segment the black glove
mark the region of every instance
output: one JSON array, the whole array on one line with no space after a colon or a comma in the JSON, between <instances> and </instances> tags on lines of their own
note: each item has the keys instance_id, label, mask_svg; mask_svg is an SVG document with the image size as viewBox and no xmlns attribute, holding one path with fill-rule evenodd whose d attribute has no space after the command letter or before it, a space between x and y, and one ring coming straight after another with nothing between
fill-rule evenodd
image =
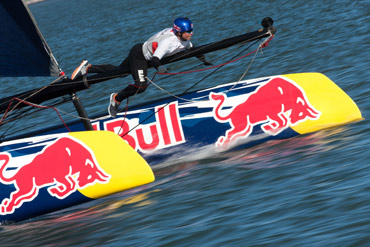
<instances>
[{"instance_id":1,"label":"black glove","mask_svg":"<svg viewBox=\"0 0 370 247\"><path fill-rule=\"evenodd\" d=\"M158 68L158 72L161 73L167 73L168 72L167 68L163 66L159 66Z\"/></svg>"},{"instance_id":2,"label":"black glove","mask_svg":"<svg viewBox=\"0 0 370 247\"><path fill-rule=\"evenodd\" d=\"M204 65L209 66L214 66L212 65L214 64L209 61L208 60L204 60L203 63Z\"/></svg>"},{"instance_id":3,"label":"black glove","mask_svg":"<svg viewBox=\"0 0 370 247\"><path fill-rule=\"evenodd\" d=\"M208 66L212 66L214 64L210 62L211 61L206 60L205 55L202 54L202 55L197 56L198 59L203 62L204 65Z\"/></svg>"}]
</instances>

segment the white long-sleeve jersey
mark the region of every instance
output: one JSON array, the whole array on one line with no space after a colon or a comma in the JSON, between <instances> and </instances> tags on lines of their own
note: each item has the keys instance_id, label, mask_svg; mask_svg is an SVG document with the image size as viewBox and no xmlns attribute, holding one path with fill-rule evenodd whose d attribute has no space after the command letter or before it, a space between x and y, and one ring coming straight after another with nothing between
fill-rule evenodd
<instances>
[{"instance_id":1,"label":"white long-sleeve jersey","mask_svg":"<svg viewBox=\"0 0 370 247\"><path fill-rule=\"evenodd\" d=\"M175 34L171 28L166 28L149 38L143 45L143 54L146 60L150 61L153 56L158 57L160 60L161 58L173 55L179 52L192 47L192 43L189 41L181 41Z\"/></svg>"}]
</instances>

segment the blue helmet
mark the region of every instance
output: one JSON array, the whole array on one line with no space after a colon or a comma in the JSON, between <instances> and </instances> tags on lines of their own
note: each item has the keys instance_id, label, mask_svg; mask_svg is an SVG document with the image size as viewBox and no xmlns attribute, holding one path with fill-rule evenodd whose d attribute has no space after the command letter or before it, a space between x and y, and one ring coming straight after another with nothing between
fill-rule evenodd
<instances>
[{"instance_id":1,"label":"blue helmet","mask_svg":"<svg viewBox=\"0 0 370 247\"><path fill-rule=\"evenodd\" d=\"M181 17L174 20L173 28L174 32L192 32L193 28L193 25L191 21L187 18L186 18Z\"/></svg>"}]
</instances>

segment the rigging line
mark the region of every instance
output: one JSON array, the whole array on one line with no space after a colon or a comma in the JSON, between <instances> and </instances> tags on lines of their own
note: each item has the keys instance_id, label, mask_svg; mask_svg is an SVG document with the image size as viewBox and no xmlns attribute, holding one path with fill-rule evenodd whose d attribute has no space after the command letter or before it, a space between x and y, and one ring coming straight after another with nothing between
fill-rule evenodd
<instances>
[{"instance_id":1,"label":"rigging line","mask_svg":"<svg viewBox=\"0 0 370 247\"><path fill-rule=\"evenodd\" d=\"M273 34L269 31L270 36L265 39L258 47L257 50L254 55L246 70L245 71L239 79L231 88L226 91L226 93L229 92L239 84L239 83L245 76L248 72L255 59L257 55L259 50L262 52L262 48L267 47L269 43L273 37Z\"/></svg>"},{"instance_id":2,"label":"rigging line","mask_svg":"<svg viewBox=\"0 0 370 247\"><path fill-rule=\"evenodd\" d=\"M237 59L234 59L239 56L255 44L257 43L257 41L253 43L236 55L227 62L228 63L223 64L219 67L204 77L196 83L194 84L183 93L184 94L188 92L188 91L196 86L201 82L205 80L207 78L215 73L220 69L226 65L233 62L230 61L236 62L234 61L236 61L247 56L248 56L254 52L256 51L253 51L250 53ZM256 52L258 51L257 49Z\"/></svg>"},{"instance_id":3,"label":"rigging line","mask_svg":"<svg viewBox=\"0 0 370 247\"><path fill-rule=\"evenodd\" d=\"M171 77L174 75L166 75L168 76L164 76L162 77L157 79L156 81L160 81ZM193 66L186 70L192 70L204 64L202 63L200 64L196 64L198 65ZM155 76L157 73L154 73ZM152 80L154 78L153 76ZM185 69L184 71L186 71Z\"/></svg>"},{"instance_id":4,"label":"rigging line","mask_svg":"<svg viewBox=\"0 0 370 247\"><path fill-rule=\"evenodd\" d=\"M51 106L46 106L34 104L30 102L17 98L13 98L12 100L14 99L19 101L20 102L28 105L31 106L41 108L48 109L52 108L51 109L55 110L58 116L61 120L64 125L69 132L71 132L71 131L66 124L56 108Z\"/></svg>"},{"instance_id":5,"label":"rigging line","mask_svg":"<svg viewBox=\"0 0 370 247\"><path fill-rule=\"evenodd\" d=\"M15 120L12 125L7 128L6 131L3 132L0 137L0 142L2 142L1 139L3 139L9 130L12 129L13 125L14 127L18 120L19 122L20 118L19 118Z\"/></svg>"},{"instance_id":6,"label":"rigging line","mask_svg":"<svg viewBox=\"0 0 370 247\"><path fill-rule=\"evenodd\" d=\"M268 46L268 42L272 39L273 35L269 32L270 36L265 39L258 47L257 49L248 54L237 59L234 59L258 42L260 40L258 40L236 55L226 63L207 68L200 70L201 71L211 69L217 67L217 69L213 71L209 74L196 83L192 85L192 86L182 93L183 94L187 93L188 91L207 78L218 71L221 68L225 65L229 63L234 62L249 55L255 52L254 56L248 66L246 70L240 78L230 89L225 92L227 92L231 91L244 77L246 75L254 61L260 49L262 52L262 48ZM152 81L150 82L162 91L175 98L180 99L184 101L191 102L197 102L197 101L185 99L177 96L165 90L156 84ZM199 71L185 71L187 72L174 73L170 73L170 76L174 74L179 74L197 72ZM266 46L265 46L266 42L267 44ZM148 77L147 79L150 81Z\"/></svg>"},{"instance_id":7,"label":"rigging line","mask_svg":"<svg viewBox=\"0 0 370 247\"><path fill-rule=\"evenodd\" d=\"M237 50L241 47L247 43L249 43L249 41L244 41L232 47L235 49L231 49L231 47L227 47L219 50L219 51L229 49L230 51L223 55L221 56L224 57L225 57L230 54L235 50ZM184 70L183 72L186 71L190 71L200 66L204 65L204 63L199 63L201 64L196 65ZM162 77L157 79L156 81L160 81L171 77L174 75L170 74L166 76L164 76ZM215 60L217 60L216 58Z\"/></svg>"},{"instance_id":8,"label":"rigging line","mask_svg":"<svg viewBox=\"0 0 370 247\"><path fill-rule=\"evenodd\" d=\"M110 76L103 77L98 79L91 79L90 81L92 82L96 80L100 80L103 79L103 80L107 79L107 80L116 78L118 77L116 76L121 77L127 74L128 73L121 73L123 74L119 74ZM236 45L242 45L246 43L249 43L251 39L246 39L248 40L243 41ZM190 53L185 55L185 54L176 58L176 60L193 53L196 51L191 51ZM257 41L262 38L261 37L265 35L266 34L262 34L258 36L253 38L254 39L258 40ZM206 48L210 46L214 45L214 43L210 43L210 44L203 46L203 48ZM218 50L224 50L229 48L230 47L227 47L223 48ZM216 41L218 42L221 42L230 38L226 38L220 41ZM81 80L77 81L75 83L83 81ZM68 82L70 83L66 83L66 84L73 83L75 82ZM169 62L175 61L173 60L169 60ZM196 48L195 46L194 48Z\"/></svg>"},{"instance_id":9,"label":"rigging line","mask_svg":"<svg viewBox=\"0 0 370 247\"><path fill-rule=\"evenodd\" d=\"M16 118L18 119L14 120L10 126L8 125L6 126L9 126L7 130L3 132L0 138L0 143L1 141L1 139L5 137L6 135L8 136L19 132L19 130L16 130L12 132L14 133L10 132L11 133L7 134L9 130L13 129L13 125L14 127L21 118ZM34 125L30 126L27 126L27 125L20 130L24 131L30 129L34 127Z\"/></svg>"},{"instance_id":10,"label":"rigging line","mask_svg":"<svg viewBox=\"0 0 370 247\"><path fill-rule=\"evenodd\" d=\"M248 47L240 53L230 60L228 62L221 64L210 67L197 70L190 71L186 71L173 73L158 73L156 74L165 75L171 75L184 74L198 72L204 71L220 67L224 67L222 66L232 63L248 56L253 53L257 51L258 49L255 50L247 54L235 59L235 57L240 55L243 52L248 49L253 45L256 43L256 42L252 44L252 45Z\"/></svg>"},{"instance_id":11,"label":"rigging line","mask_svg":"<svg viewBox=\"0 0 370 247\"><path fill-rule=\"evenodd\" d=\"M186 71L175 73L164 73L169 75L168 77L172 75L190 73L208 70L211 69L215 68L217 69L213 71L194 84L182 93L183 94L187 93L188 91L210 76L215 73L225 65L234 62L252 54L252 53L256 53L255 54L248 66L247 69L240 78L227 92L228 92L234 88L244 77L249 70L255 59L257 55L259 50L262 50L262 47L265 47L265 44L269 42L272 38L273 36L271 32L269 31L270 36L268 37L259 45L257 49L249 53L244 56L237 58L239 56L251 47L256 44L259 40L257 40L245 49L236 55L227 62L226 63L198 70L192 71ZM152 84L162 91L175 98L190 102L196 102L198 101L189 100L179 97L165 90L156 84L148 78L147 78ZM246 43L249 43L246 41L239 46L240 47ZM160 73L155 73L158 74L162 74Z\"/></svg>"},{"instance_id":12,"label":"rigging line","mask_svg":"<svg viewBox=\"0 0 370 247\"><path fill-rule=\"evenodd\" d=\"M258 42L259 41L255 42L249 46L241 52L236 55L227 62L219 65L214 66L210 68L206 68L206 70L211 69L217 67L216 70L213 71L194 84L182 93L183 94L187 93L188 91L210 76L215 73L224 66L230 63L230 61L236 61L240 59L234 59L239 56L247 50L252 46ZM194 102L205 101L207 100L196 100L198 101L190 100L186 99L175 95L169 92L162 88L158 85L152 81L148 78L147 78L152 84L162 91L175 98L185 101L190 102ZM252 51L253 52L246 54L248 55L253 54L251 53L255 52L255 55L254 57L255 59L258 49L254 51ZM252 63L250 63L249 67L250 67ZM196 72L198 71L194 71L192 72Z\"/></svg>"},{"instance_id":13,"label":"rigging line","mask_svg":"<svg viewBox=\"0 0 370 247\"><path fill-rule=\"evenodd\" d=\"M63 113L64 114L74 118L79 119L91 121L94 121L94 119L86 118L75 115L55 107L58 111ZM59 85L55 85L54 83L64 76L61 76L54 81L49 84L50 85L45 86L39 90L30 95L26 98L23 99L25 100L34 95L45 89L46 87L61 86ZM3 116L2 120L0 120L0 125L8 123L17 119L17 117L14 118L14 120L4 121L4 118L8 116L6 113ZM64 85L69 84L76 84L81 82L81 80L77 81L76 79L76 81L63 83ZM20 104L20 102L17 102L19 103L15 106L13 108L10 112L9 110L10 106L8 107L9 115L14 109L15 111L16 106ZM170 77L173 75L169 75L161 78L157 80L162 80ZM193 69L203 64L199 64L192 67L189 69ZM111 77L105 77L102 79L116 78L113 76L109 76ZM136 91L135 95L131 96L134 97L137 93ZM126 109L128 106L127 104ZM8 101L11 102L11 101L12 100Z\"/></svg>"},{"instance_id":14,"label":"rigging line","mask_svg":"<svg viewBox=\"0 0 370 247\"><path fill-rule=\"evenodd\" d=\"M11 123L13 124L6 125L9 127L4 131L3 131L0 137L0 139L4 138L9 130L13 128L13 126L15 126L18 121L22 118L22 114L23 114L28 111L32 109L27 109L22 112L18 114L16 115L18 116L13 117L10 119L2 123L1 124L0 126L6 124L13 122Z\"/></svg>"},{"instance_id":15,"label":"rigging line","mask_svg":"<svg viewBox=\"0 0 370 247\"><path fill-rule=\"evenodd\" d=\"M195 102L197 101L190 100L183 98L180 97L168 91L167 91L155 83L147 77L146 78L147 80L156 87L160 90L164 92L170 96L172 96L174 98L189 102Z\"/></svg>"},{"instance_id":16,"label":"rigging line","mask_svg":"<svg viewBox=\"0 0 370 247\"><path fill-rule=\"evenodd\" d=\"M58 85L53 85L54 83L66 75L62 75L59 77L54 81L48 85L41 88L30 95L27 97L23 99L26 100L30 97L38 93L48 87L53 86L60 86ZM117 78L117 75L113 75L115 76L107 76L103 78L99 78L99 80L102 79L110 79ZM78 80L80 81L69 82L63 83L66 84L74 84L79 83L83 80ZM249 40L246 40L239 43L238 45L248 43L246 42L250 42L250 38ZM14 106L12 110L9 111L9 115L20 103L18 101L17 105ZM214 44L215 43L211 43L203 47L205 47L205 48ZM118 74L119 76L120 77L121 77L127 74L126 73L122 74ZM226 47L221 49L219 50L223 50L228 48L230 47ZM222 42L224 40L229 39L227 38L224 39L218 42ZM254 38L258 39L260 37L258 36ZM259 35L261 36L265 35L263 34ZM94 79L90 80L93 81L94 81ZM22 97L21 95L18 97ZM171 59L170 62L172 61ZM98 80L97 78L96 80Z\"/></svg>"},{"instance_id":17,"label":"rigging line","mask_svg":"<svg viewBox=\"0 0 370 247\"><path fill-rule=\"evenodd\" d=\"M96 80L100 80L102 79L104 80L115 79L115 78L124 76L125 75L129 75L126 73L121 73L123 74L119 74L110 76L103 77L98 79L90 79L91 83L92 82ZM64 82L63 85L68 85L81 83L83 81L81 80L77 80L69 82ZM30 97L37 93L41 91L45 88L48 87L59 86L61 85L53 85L55 81L51 83L33 94L28 97ZM239 47L245 44L251 42L248 40L245 40L236 45L239 45ZM224 50L229 48L231 47L226 47L219 50ZM212 43L203 47L207 47L209 46L214 44ZM59 79L64 76L60 76L57 80L59 80ZM161 80L166 78L168 77L164 77L159 80ZM194 68L198 66L200 65L195 65ZM227 52L226 56L228 54ZM26 97L25 100L27 99ZM258 40L258 37L257 38Z\"/></svg>"},{"instance_id":18,"label":"rigging line","mask_svg":"<svg viewBox=\"0 0 370 247\"><path fill-rule=\"evenodd\" d=\"M34 114L43 110L42 108L35 108L29 107L31 108L21 108L15 109L15 111L16 115L8 116L7 120L3 122L4 124L13 121L13 120ZM54 101L49 103L49 106L54 106L63 104L69 102L68 99L64 98L63 97L63 101L57 100ZM27 113L25 116L24 114L32 109L34 111ZM61 110L55 107L57 109L60 111L62 111ZM38 104L32 103L36 105Z\"/></svg>"},{"instance_id":19,"label":"rigging line","mask_svg":"<svg viewBox=\"0 0 370 247\"><path fill-rule=\"evenodd\" d=\"M190 90L196 86L207 78L215 73L225 65L229 63L233 60L237 61L239 59L235 59L247 50L258 42L258 39L257 41L251 44L246 48L233 57L227 62L223 64L218 65L211 67L206 68L200 71L203 71L211 69L215 67L217 67L216 69L207 75L197 82L195 83L189 88L182 93L183 94L187 93ZM240 43L238 47L236 48L240 48L241 47L247 43L250 43L246 41L241 43ZM250 55L251 54L256 51L254 51L244 56L239 58L240 59ZM225 56L231 53L233 51L230 51L224 55L222 56ZM197 72L199 71L195 71L193 72ZM258 50L259 49L255 50L258 51Z\"/></svg>"},{"instance_id":20,"label":"rigging line","mask_svg":"<svg viewBox=\"0 0 370 247\"><path fill-rule=\"evenodd\" d=\"M2 133L1 137L5 137L5 135L17 122L19 120L36 113L41 111L42 109L29 108L23 109L25 108L22 108L17 110L17 114L10 117L8 117L6 121L2 120L2 121L0 124L0 126L5 126L5 124L8 128ZM13 124L9 124L13 122ZM24 129L23 127L22 131ZM32 111L33 110L35 111Z\"/></svg>"},{"instance_id":21,"label":"rigging line","mask_svg":"<svg viewBox=\"0 0 370 247\"><path fill-rule=\"evenodd\" d=\"M162 91L166 92L166 93L175 98L185 101L192 102L197 102L195 101L182 98L168 92L155 83L153 81L154 78L156 73L151 81L148 77L145 78L149 81L155 86ZM70 113L55 107L56 110L60 112L65 113L64 114L77 119L82 119L90 121L93 121L93 119L81 117ZM191 87L186 90L183 94L185 93L202 81L214 73L217 72L218 69L223 68L221 67L225 65L222 65L219 67L214 71L202 79ZM121 132L121 130L125 121L129 102L127 98L127 100L125 112L125 116L120 129ZM256 42L252 44L237 55L234 58L242 53L249 48L254 45L257 41ZM256 52L255 55L247 70L248 71L251 65L257 54ZM244 42L238 45L238 47L240 47L246 43L248 42ZM263 45L267 39L259 46L259 50ZM166 77L159 79L160 80L172 76L171 74ZM196 65L189 69L192 69L199 66L200 65ZM246 73L246 71L244 74L237 83L243 78ZM51 85L55 82L51 82L48 86L53 86L55 85ZM138 91L137 90L133 96L133 97L137 95ZM232 53L231 52L231 51L227 53L228 54ZM236 86L234 85L229 91L234 87ZM31 113L27 115L31 115L33 113ZM37 105L41 107L43 106L39 105ZM38 92L41 91L40 89ZM211 68L206 68L209 69ZM16 120L17 118L14 119Z\"/></svg>"},{"instance_id":22,"label":"rigging line","mask_svg":"<svg viewBox=\"0 0 370 247\"><path fill-rule=\"evenodd\" d=\"M7 126L9 126L1 135L0 138L4 138L7 133L19 120L43 110L43 107L39 105L35 104L35 105L39 106L35 108L30 108L24 109L16 115L18 116L12 116L12 118L5 121L1 124L3 125L7 124ZM65 115L69 115L76 118L80 118L84 119L86 118L79 117L64 111L54 106L59 105L64 103L66 102L57 102L53 104L53 105L56 110L65 114ZM26 114L25 113L31 110L35 110ZM10 123L12 122L14 123L10 126L8 124ZM32 126L27 129L34 127ZM50 105L49 108L51 108ZM25 128L21 129L24 130L24 129ZM91 119L86 119L89 120Z\"/></svg>"},{"instance_id":23,"label":"rigging line","mask_svg":"<svg viewBox=\"0 0 370 247\"><path fill-rule=\"evenodd\" d=\"M102 77L98 79L91 79L88 81L93 82L97 80L104 80L115 79L119 77L121 77L125 75L129 75L131 73L123 73L119 74L110 76ZM75 84L80 83L83 81L81 80L75 80L72 82L67 82L62 84ZM172 75L168 75L168 76L160 78L159 80L162 80L167 78L171 76ZM197 66L194 66L190 69L193 69L199 66L200 65L195 65ZM59 86L57 85L52 85L55 86ZM224 49L226 49L225 47Z\"/></svg>"},{"instance_id":24,"label":"rigging line","mask_svg":"<svg viewBox=\"0 0 370 247\"><path fill-rule=\"evenodd\" d=\"M52 106L54 107L50 106L45 106L48 108L52 108L54 109L55 107L55 110L64 114L65 115L78 119L84 120L93 121L94 119L87 118L78 116L71 113L63 110L59 108ZM35 104L35 106L41 106L42 108L42 105L39 105ZM56 103L55 105L57 105Z\"/></svg>"},{"instance_id":25,"label":"rigging line","mask_svg":"<svg viewBox=\"0 0 370 247\"><path fill-rule=\"evenodd\" d=\"M244 41L240 42L241 43L246 43L251 42L250 40L254 39L259 40L266 34L264 33L262 34L257 36L250 39L248 39ZM179 57L175 58L176 59L180 59L185 56L186 56L195 52L196 51L192 51L188 54L185 54ZM214 45L215 42L209 44L204 46L204 48L206 48L212 45ZM226 38L220 41L217 41L217 43L219 43L225 40L229 39L230 38ZM219 50L221 50L229 48L230 47L226 47L221 49ZM172 61L174 60L170 60L170 62ZM269 33L271 32L269 31L268 31Z\"/></svg>"},{"instance_id":26,"label":"rigging line","mask_svg":"<svg viewBox=\"0 0 370 247\"><path fill-rule=\"evenodd\" d=\"M74 118L84 120L93 121L96 119L87 118L78 116L71 113L63 110L59 108L55 107L55 105L58 105L66 102L62 102L58 103L52 104L53 106L57 111L62 113L66 115ZM15 116L15 117L9 120L4 122L0 122L0 125L11 122L12 121L17 120L20 118L24 117L23 113L31 109L27 109L27 110L23 112L18 114L18 116L22 116L20 117ZM46 106L36 104L32 105L39 108L45 108ZM138 89L132 97L133 97L136 95L137 95L139 88ZM126 110L127 112L128 103L127 101ZM33 114L31 113L27 114L29 115ZM51 106L48 107L51 108Z\"/></svg>"},{"instance_id":27,"label":"rigging line","mask_svg":"<svg viewBox=\"0 0 370 247\"><path fill-rule=\"evenodd\" d=\"M20 119L24 119L26 117L30 116L43 110L41 107L34 108L30 107L31 108L22 109L18 109L16 115L13 115L5 121L0 124L4 126L6 125L8 128L1 134L1 138L4 138L8 131L14 127ZM52 106L59 105L64 103L66 102L57 102L52 104L54 105ZM31 126L26 129L29 129L33 127L34 126ZM25 130L25 128L22 128L22 130ZM12 124L10 126L10 123L14 123ZM55 107L57 110L59 109Z\"/></svg>"},{"instance_id":28,"label":"rigging line","mask_svg":"<svg viewBox=\"0 0 370 247\"><path fill-rule=\"evenodd\" d=\"M118 136L121 131L125 122L126 122L127 110L128 112L129 98L131 97L127 97L126 105L125 110L124 118L121 125L119 130L118 131ZM139 91L141 88L143 82L140 82L140 85L138 86L136 91L134 95L132 95L132 99L133 98L139 93ZM149 87L150 84L149 83L146 87L146 88ZM156 74L154 74L153 79L155 78Z\"/></svg>"},{"instance_id":29,"label":"rigging line","mask_svg":"<svg viewBox=\"0 0 370 247\"><path fill-rule=\"evenodd\" d=\"M120 137L120 135L119 133L122 131L124 123L126 122L127 113L128 109L129 101L129 96L126 100L126 105L125 110L124 117L121 124L120 128L117 133ZM133 95L133 98L135 95L137 94Z\"/></svg>"},{"instance_id":30,"label":"rigging line","mask_svg":"<svg viewBox=\"0 0 370 247\"><path fill-rule=\"evenodd\" d=\"M220 68L227 64L231 63L231 61L234 62L251 54L254 52L257 52L259 48L237 59L234 58L240 55L240 54L244 52L259 41L258 39L257 41L252 44L232 58L232 59L225 63L220 65L214 66L212 68L216 67ZM170 104L170 102L169 102L164 105L164 106L159 108L158 110L151 114L128 131L123 135L120 136L123 137L139 126L155 114L166 107L166 106ZM198 83L208 77L207 75L205 78L197 82ZM187 92L190 89L186 89L183 94ZM153 78L154 80L155 75L158 74L162 74L160 73L155 73L154 77ZM157 85L155 84L153 83L153 85ZM194 86L193 84L191 88ZM148 79L150 78L145 77ZM206 68L209 69L211 68ZM198 71L193 71L196 72Z\"/></svg>"},{"instance_id":31,"label":"rigging line","mask_svg":"<svg viewBox=\"0 0 370 247\"><path fill-rule=\"evenodd\" d=\"M128 96L125 109L125 113L124 118L120 127L120 128L117 133L119 136L119 134L121 131L125 122L126 122L127 111L128 111L129 98ZM152 78L152 80L151 80L146 76L145 78L151 83L157 87L159 87L153 81L157 73L155 73ZM159 80L168 78L172 76L173 75L169 75L167 76L159 79ZM133 96L130 97L134 98L138 93L139 87L138 89ZM191 69L198 67L200 65L196 65L190 68ZM123 135L121 137L125 136L130 130ZM141 124L140 122L138 126ZM176 97L175 94L174 97ZM148 87L150 84L147 86ZM135 128L137 127L136 125Z\"/></svg>"},{"instance_id":32,"label":"rigging line","mask_svg":"<svg viewBox=\"0 0 370 247\"><path fill-rule=\"evenodd\" d=\"M20 119L31 115L41 110L34 111L32 112L28 112L32 110L32 108L29 108L20 110L19 109L19 113L18 110L16 115L12 115L11 117L7 118L8 119L0 124L4 125L9 123Z\"/></svg>"},{"instance_id":33,"label":"rigging line","mask_svg":"<svg viewBox=\"0 0 370 247\"><path fill-rule=\"evenodd\" d=\"M52 84L53 84L59 80L63 77L65 76L63 75L60 76L49 84L32 93L32 94L22 100L26 100L31 97L45 89ZM0 121L0 125L7 116L8 114L12 113L15 108L22 102L19 102L8 112L12 103L12 101L16 98L13 98L9 101L10 103L8 107L8 108L4 114L1 120Z\"/></svg>"},{"instance_id":34,"label":"rigging line","mask_svg":"<svg viewBox=\"0 0 370 247\"><path fill-rule=\"evenodd\" d=\"M45 106L36 104L32 105L38 108L52 108L58 111L59 112L63 113L65 115L78 119L92 121L95 119L86 118L75 115L69 112L63 110L59 108L55 107L55 105L59 105L65 103L67 103L67 101L65 102L61 102L52 104L51 106L49 105L50 106ZM30 115L36 112L31 112L33 113L27 114Z\"/></svg>"}]
</instances>

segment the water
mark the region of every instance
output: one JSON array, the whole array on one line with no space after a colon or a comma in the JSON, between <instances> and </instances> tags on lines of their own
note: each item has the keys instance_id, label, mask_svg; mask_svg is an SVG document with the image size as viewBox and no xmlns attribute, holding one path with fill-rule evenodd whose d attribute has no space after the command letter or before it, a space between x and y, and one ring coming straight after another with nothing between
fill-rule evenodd
<instances>
[{"instance_id":1,"label":"water","mask_svg":"<svg viewBox=\"0 0 370 247\"><path fill-rule=\"evenodd\" d=\"M48 0L30 6L43 34L51 47L62 68L69 74L85 57L94 63L120 63L133 43L142 42L154 32L168 26L176 16L188 16L196 25L192 43L203 44L257 29L263 17L272 16L278 31L269 47L256 57L245 79L286 73L309 72L321 72L328 76L351 96L363 113L364 121L282 141L271 142L252 148L190 163L181 163L155 171L157 178L156 182L133 191L121 193L36 219L0 228L0 246L290 246L368 246L370 221L370 161L369 120L369 59L370 37L368 25L370 12L369 1L242 1L238 0L218 1L128 1ZM109 94L125 86L130 81L128 77L97 85L90 90L79 93L89 114L105 111ZM199 88L238 80L248 66L251 59L232 65L200 84ZM17 79L1 78L1 96L47 84L51 79ZM170 92L181 93L207 73L163 80L160 85ZM166 95L153 87L133 101L137 103ZM174 72L193 65L194 59L187 62L169 66ZM207 56L216 64L220 63L227 50ZM27 125L39 120L37 116L27 121ZM72 106L65 106L66 111Z\"/></svg>"}]
</instances>

